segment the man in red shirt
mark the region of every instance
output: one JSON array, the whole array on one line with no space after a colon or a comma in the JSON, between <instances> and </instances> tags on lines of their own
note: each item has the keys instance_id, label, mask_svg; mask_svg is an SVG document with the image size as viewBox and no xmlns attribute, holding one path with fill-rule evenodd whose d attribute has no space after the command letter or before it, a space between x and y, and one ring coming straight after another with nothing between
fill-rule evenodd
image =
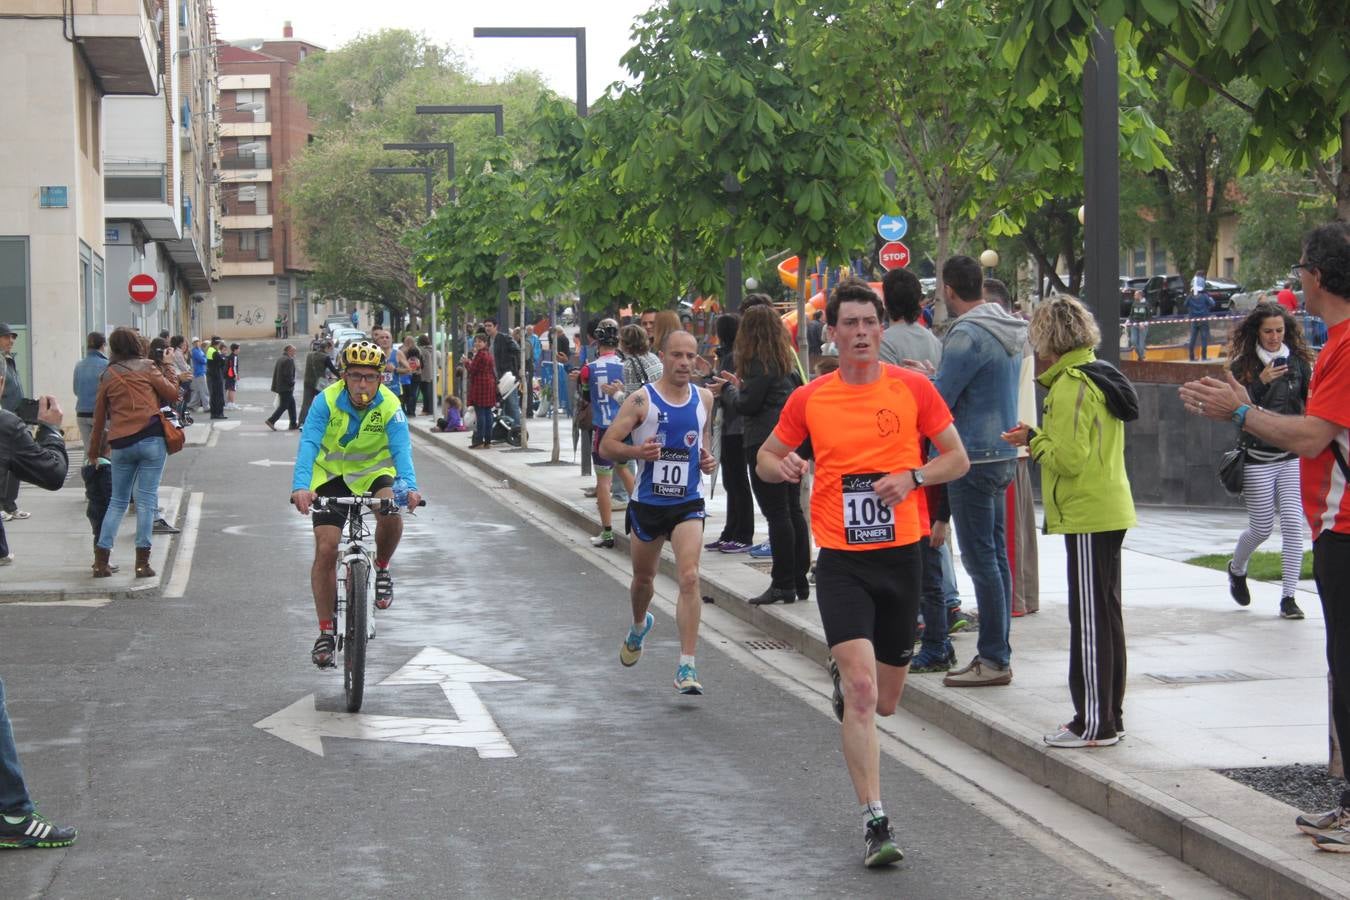
<instances>
[{"instance_id":1,"label":"man in red shirt","mask_svg":"<svg viewBox=\"0 0 1350 900\"><path fill-rule=\"evenodd\" d=\"M1279 305L1292 313L1297 311L1298 307L1298 301L1297 296L1292 288L1294 282L1288 282L1282 289L1277 292L1276 298Z\"/></svg>"},{"instance_id":2,"label":"man in red shirt","mask_svg":"<svg viewBox=\"0 0 1350 900\"><path fill-rule=\"evenodd\" d=\"M839 369L796 389L788 398L775 429L761 447L756 462L758 476L767 482L799 482L809 466L795 450L810 438L816 463L811 502L811 530L820 549L816 582L818 606L834 663L835 711L841 722L844 757L865 819L865 866L886 865L903 858L881 804L879 746L874 716L895 713L912 656L921 584L920 542L930 529L917 487L949 482L965 474L970 464L946 403L924 374L879 362L883 312L881 301L866 282L847 278L835 288L826 307L826 320L839 353ZM924 437L933 442L942 453L926 463L921 449Z\"/></svg>"},{"instance_id":3,"label":"man in red shirt","mask_svg":"<svg viewBox=\"0 0 1350 900\"><path fill-rule=\"evenodd\" d=\"M1305 416L1284 416L1251 406L1245 389L1229 375L1227 384L1211 377L1181 386L1180 397L1190 412L1220 420L1229 419L1268 443L1298 454L1301 458L1302 504L1314 539L1314 573L1324 612L1328 661L1332 678L1332 709L1346 772L1350 772L1350 462L1350 293L1350 223L1337 222L1314 229L1305 239L1298 270L1308 312L1321 317L1329 328L1329 338L1318 357L1310 384ZM1350 853L1350 792L1343 792L1338 809L1297 817L1298 828L1312 835L1319 849Z\"/></svg>"}]
</instances>

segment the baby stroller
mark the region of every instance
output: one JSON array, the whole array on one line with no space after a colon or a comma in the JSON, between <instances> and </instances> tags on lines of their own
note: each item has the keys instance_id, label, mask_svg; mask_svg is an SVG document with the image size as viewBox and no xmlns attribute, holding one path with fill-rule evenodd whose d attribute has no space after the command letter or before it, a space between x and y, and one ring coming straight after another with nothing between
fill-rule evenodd
<instances>
[{"instance_id":1,"label":"baby stroller","mask_svg":"<svg viewBox=\"0 0 1350 900\"><path fill-rule=\"evenodd\" d=\"M521 430L519 425L508 425L503 418L503 405L500 399L518 390L518 381L513 373L507 372L502 375L498 382L498 402L493 409L493 426L491 440L495 443L506 443L511 446L519 447L521 443Z\"/></svg>"}]
</instances>

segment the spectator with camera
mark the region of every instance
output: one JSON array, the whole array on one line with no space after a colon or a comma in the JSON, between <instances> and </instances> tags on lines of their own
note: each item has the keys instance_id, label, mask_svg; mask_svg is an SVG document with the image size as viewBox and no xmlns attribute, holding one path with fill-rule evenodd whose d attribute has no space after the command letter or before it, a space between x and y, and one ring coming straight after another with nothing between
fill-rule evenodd
<instances>
[{"instance_id":1,"label":"spectator with camera","mask_svg":"<svg viewBox=\"0 0 1350 900\"><path fill-rule=\"evenodd\" d=\"M61 428L63 413L53 397L45 396L37 400L38 437L34 437L29 425L8 409L0 410L0 472L17 480L23 480L48 490L57 490L63 485L67 472L68 460ZM36 811L27 790L6 705L4 682L0 679L0 849L68 847L76 841L77 831L74 827L56 825ZM0 566L13 562L0 524ZM8 367L0 367L0 393L9 388Z\"/></svg>"},{"instance_id":2,"label":"spectator with camera","mask_svg":"<svg viewBox=\"0 0 1350 900\"><path fill-rule=\"evenodd\" d=\"M4 377L4 388L0 395L0 408L17 414L24 399L24 390L13 352L13 347L18 333L6 323L0 323L0 370ZM17 502L19 480L0 469L0 522L27 519L31 513L18 509Z\"/></svg>"}]
</instances>

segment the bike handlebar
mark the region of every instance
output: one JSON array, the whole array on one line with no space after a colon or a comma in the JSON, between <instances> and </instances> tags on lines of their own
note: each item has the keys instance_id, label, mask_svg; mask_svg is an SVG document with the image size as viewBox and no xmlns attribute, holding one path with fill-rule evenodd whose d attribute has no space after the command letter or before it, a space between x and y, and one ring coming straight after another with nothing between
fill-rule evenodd
<instances>
[{"instance_id":1,"label":"bike handlebar","mask_svg":"<svg viewBox=\"0 0 1350 900\"><path fill-rule=\"evenodd\" d=\"M386 514L396 512L402 507L393 498L371 497L332 497L316 496L311 505L311 509L321 510L336 506L363 506ZM418 508L424 507L428 504L425 499L421 499L418 504ZM289 502L294 505L294 497Z\"/></svg>"}]
</instances>

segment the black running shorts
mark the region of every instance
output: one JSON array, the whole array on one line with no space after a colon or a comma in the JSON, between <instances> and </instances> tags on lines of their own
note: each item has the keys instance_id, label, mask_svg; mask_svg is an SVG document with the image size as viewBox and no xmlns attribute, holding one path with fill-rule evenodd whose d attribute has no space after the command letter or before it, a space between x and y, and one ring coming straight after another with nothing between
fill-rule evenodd
<instances>
[{"instance_id":1,"label":"black running shorts","mask_svg":"<svg viewBox=\"0 0 1350 900\"><path fill-rule=\"evenodd\" d=\"M311 511L312 527L329 526L342 528L353 507L336 510ZM324 497L350 497L355 496L342 478L335 478L317 487L314 493ZM370 488L370 492L374 493L393 486L394 478L386 475L376 477Z\"/></svg>"},{"instance_id":2,"label":"black running shorts","mask_svg":"<svg viewBox=\"0 0 1350 900\"><path fill-rule=\"evenodd\" d=\"M701 524L706 518L704 499L700 498L672 505L645 504L630 499L625 518L625 532L648 544L654 540L669 538L675 527L687 520L699 520Z\"/></svg>"},{"instance_id":3,"label":"black running shorts","mask_svg":"<svg viewBox=\"0 0 1350 900\"><path fill-rule=\"evenodd\" d=\"M921 557L918 542L907 545L870 550L850 551L822 548L819 552L816 569L817 601L828 645L832 647L849 640L866 639L872 643L878 662L897 667L907 666L912 657L921 587Z\"/></svg>"}]
</instances>

